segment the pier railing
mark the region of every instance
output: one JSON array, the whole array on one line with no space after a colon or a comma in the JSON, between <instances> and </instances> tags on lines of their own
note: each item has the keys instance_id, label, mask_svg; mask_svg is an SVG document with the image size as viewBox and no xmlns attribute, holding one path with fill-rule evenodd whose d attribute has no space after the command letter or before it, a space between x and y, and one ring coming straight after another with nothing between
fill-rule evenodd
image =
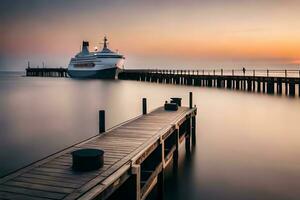
<instances>
[{"instance_id":1,"label":"pier railing","mask_svg":"<svg viewBox=\"0 0 300 200\"><path fill-rule=\"evenodd\" d=\"M125 72L129 72L133 73L135 72L150 73L164 74L185 75L201 75L222 76L251 76L272 77L283 77L290 78L288 77L300 78L300 69L284 69L286 70L280 69L244 69L246 70L240 69L196 69L198 70L192 69L185 70L175 69L126 69Z\"/></svg>"}]
</instances>

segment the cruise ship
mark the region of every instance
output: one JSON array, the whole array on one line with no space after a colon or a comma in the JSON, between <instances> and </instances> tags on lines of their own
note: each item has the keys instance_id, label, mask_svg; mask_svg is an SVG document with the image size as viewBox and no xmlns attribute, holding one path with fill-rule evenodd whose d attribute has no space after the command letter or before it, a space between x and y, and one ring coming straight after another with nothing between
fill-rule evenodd
<instances>
[{"instance_id":1,"label":"cruise ship","mask_svg":"<svg viewBox=\"0 0 300 200\"><path fill-rule=\"evenodd\" d=\"M75 78L90 78L111 79L115 79L119 71L124 68L124 64L125 58L124 56L112 51L108 47L108 43L105 35L103 45L103 49L100 51L89 52L89 41L83 41L82 46L81 52L74 56L76 57L71 58L70 62L68 66L68 73L70 77Z\"/></svg>"}]
</instances>

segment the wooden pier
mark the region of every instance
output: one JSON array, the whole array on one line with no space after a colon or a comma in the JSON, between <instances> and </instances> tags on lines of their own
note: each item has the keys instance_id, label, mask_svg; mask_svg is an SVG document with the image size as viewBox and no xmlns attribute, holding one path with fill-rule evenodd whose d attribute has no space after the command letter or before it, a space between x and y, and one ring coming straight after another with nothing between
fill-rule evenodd
<instances>
[{"instance_id":1,"label":"wooden pier","mask_svg":"<svg viewBox=\"0 0 300 200\"><path fill-rule=\"evenodd\" d=\"M122 80L133 80L167 84L188 85L195 86L225 88L234 90L241 90L260 93L276 94L280 95L284 93L288 96L294 97L296 94L296 90L298 87L298 94L300 97L300 70L252 70L248 71L244 70L225 70L219 69L221 70L125 70L119 74L118 78Z\"/></svg>"},{"instance_id":2,"label":"wooden pier","mask_svg":"<svg viewBox=\"0 0 300 200\"><path fill-rule=\"evenodd\" d=\"M30 76L47 77L66 77L68 76L67 69L65 68L32 68L28 67L27 69L26 67L26 76Z\"/></svg>"},{"instance_id":3,"label":"wooden pier","mask_svg":"<svg viewBox=\"0 0 300 200\"><path fill-rule=\"evenodd\" d=\"M118 75L118 79L125 80L132 80L159 83L196 86L205 87L213 87L230 89L235 90L242 90L252 92L283 95L283 93L288 96L293 97L297 95L300 96L300 70L222 70L224 69L216 70L155 70L137 69L135 70L122 70ZM67 77L67 68L26 68L26 76L56 77Z\"/></svg>"},{"instance_id":4,"label":"wooden pier","mask_svg":"<svg viewBox=\"0 0 300 200\"><path fill-rule=\"evenodd\" d=\"M192 95L190 92L190 103L189 107L179 107L177 111L166 111L162 106L147 114L146 103L143 99L143 115L115 127L105 132L105 123L101 119L99 130L100 134L85 141L70 147L32 164L0 179L0 199L34 199L32 200L44 199L115 199L118 194L123 195L123 199L135 199L133 200L145 199L156 185L159 200L163 198L164 176L164 168L173 161L174 168L177 166L179 146L185 139L185 145L188 155L193 144L195 146L196 107L192 107ZM93 148L105 150L103 167L98 170L86 172L77 172L72 169L72 158L71 153L77 149ZM99 112L100 119L104 117L104 111Z\"/></svg>"}]
</instances>

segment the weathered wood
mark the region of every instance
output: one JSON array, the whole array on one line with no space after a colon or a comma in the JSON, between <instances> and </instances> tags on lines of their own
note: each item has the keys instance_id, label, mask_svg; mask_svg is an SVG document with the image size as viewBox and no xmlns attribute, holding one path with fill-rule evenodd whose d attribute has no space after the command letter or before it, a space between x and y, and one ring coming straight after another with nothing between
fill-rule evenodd
<instances>
[{"instance_id":1,"label":"weathered wood","mask_svg":"<svg viewBox=\"0 0 300 200\"><path fill-rule=\"evenodd\" d=\"M44 200L44 198L29 196L22 194L12 193L8 192L4 192L0 191L0 199L7 199L22 200Z\"/></svg>"},{"instance_id":2,"label":"weathered wood","mask_svg":"<svg viewBox=\"0 0 300 200\"><path fill-rule=\"evenodd\" d=\"M26 197L30 196L42 198L58 199L62 199L67 194L63 193L60 193L45 191L38 190L26 188L20 187L10 186L2 184L0 188L0 191L13 193L16 194L22 194Z\"/></svg>"}]
</instances>

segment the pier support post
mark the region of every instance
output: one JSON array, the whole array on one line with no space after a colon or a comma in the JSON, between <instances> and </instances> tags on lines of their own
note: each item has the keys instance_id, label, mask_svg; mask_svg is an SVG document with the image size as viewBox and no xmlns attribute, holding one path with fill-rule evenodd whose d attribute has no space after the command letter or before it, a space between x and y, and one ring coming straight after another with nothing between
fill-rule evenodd
<instances>
[{"instance_id":1,"label":"pier support post","mask_svg":"<svg viewBox=\"0 0 300 200\"><path fill-rule=\"evenodd\" d=\"M192 109L193 105L193 93L191 92L189 92L189 108Z\"/></svg>"},{"instance_id":2,"label":"pier support post","mask_svg":"<svg viewBox=\"0 0 300 200\"><path fill-rule=\"evenodd\" d=\"M196 118L194 115L192 118L192 126L191 124L192 128L192 145L195 146L196 144Z\"/></svg>"},{"instance_id":3,"label":"pier support post","mask_svg":"<svg viewBox=\"0 0 300 200\"><path fill-rule=\"evenodd\" d=\"M268 81L267 86L267 93L270 94L274 94L274 80L270 78Z\"/></svg>"},{"instance_id":4,"label":"pier support post","mask_svg":"<svg viewBox=\"0 0 300 200\"><path fill-rule=\"evenodd\" d=\"M240 80L238 78L236 81L236 89L239 90L240 88Z\"/></svg>"},{"instance_id":5,"label":"pier support post","mask_svg":"<svg viewBox=\"0 0 300 200\"><path fill-rule=\"evenodd\" d=\"M212 79L210 77L208 80L208 87L212 87Z\"/></svg>"},{"instance_id":6,"label":"pier support post","mask_svg":"<svg viewBox=\"0 0 300 200\"><path fill-rule=\"evenodd\" d=\"M105 132L105 110L100 110L99 113L99 132L100 134L104 132Z\"/></svg>"},{"instance_id":7,"label":"pier support post","mask_svg":"<svg viewBox=\"0 0 300 200\"><path fill-rule=\"evenodd\" d=\"M228 89L231 89L232 87L232 80L229 78L226 79L227 84L226 85Z\"/></svg>"},{"instance_id":8,"label":"pier support post","mask_svg":"<svg viewBox=\"0 0 300 200\"><path fill-rule=\"evenodd\" d=\"M259 78L257 81L257 92L260 93L261 91L261 82Z\"/></svg>"},{"instance_id":9,"label":"pier support post","mask_svg":"<svg viewBox=\"0 0 300 200\"><path fill-rule=\"evenodd\" d=\"M178 168L179 149L179 129L176 129L174 133L175 135L175 150L173 154L173 172L176 176Z\"/></svg>"},{"instance_id":10,"label":"pier support post","mask_svg":"<svg viewBox=\"0 0 300 200\"><path fill-rule=\"evenodd\" d=\"M217 80L217 88L221 88L222 87L222 83L221 78L218 77Z\"/></svg>"},{"instance_id":11,"label":"pier support post","mask_svg":"<svg viewBox=\"0 0 300 200\"><path fill-rule=\"evenodd\" d=\"M250 77L247 81L247 91L250 92L252 91L252 81Z\"/></svg>"},{"instance_id":12,"label":"pier support post","mask_svg":"<svg viewBox=\"0 0 300 200\"><path fill-rule=\"evenodd\" d=\"M190 143L191 137L190 138L191 134L191 118L190 118L186 120L185 125L186 130L185 141L185 145L186 155L189 156L190 154L191 147Z\"/></svg>"},{"instance_id":13,"label":"pier support post","mask_svg":"<svg viewBox=\"0 0 300 200\"><path fill-rule=\"evenodd\" d=\"M277 81L277 94L280 95L282 94L282 81L283 80L279 79Z\"/></svg>"},{"instance_id":14,"label":"pier support post","mask_svg":"<svg viewBox=\"0 0 300 200\"><path fill-rule=\"evenodd\" d=\"M128 194L130 197L128 199L136 200L140 200L141 197L140 192L141 188L140 184L141 178L141 169L140 165L137 165L133 164L131 169L132 175L132 179L130 187L130 192Z\"/></svg>"},{"instance_id":15,"label":"pier support post","mask_svg":"<svg viewBox=\"0 0 300 200\"><path fill-rule=\"evenodd\" d=\"M148 99L144 98L142 100L142 109L143 115L146 115L147 113L147 100Z\"/></svg>"},{"instance_id":16,"label":"pier support post","mask_svg":"<svg viewBox=\"0 0 300 200\"><path fill-rule=\"evenodd\" d=\"M158 174L157 179L157 196L158 194L157 198L158 197L157 199L162 200L164 199L164 168L162 168L162 171Z\"/></svg>"},{"instance_id":17,"label":"pier support post","mask_svg":"<svg viewBox=\"0 0 300 200\"><path fill-rule=\"evenodd\" d=\"M289 82L289 95L290 97L294 97L295 95L295 84L294 80L291 79Z\"/></svg>"}]
</instances>

